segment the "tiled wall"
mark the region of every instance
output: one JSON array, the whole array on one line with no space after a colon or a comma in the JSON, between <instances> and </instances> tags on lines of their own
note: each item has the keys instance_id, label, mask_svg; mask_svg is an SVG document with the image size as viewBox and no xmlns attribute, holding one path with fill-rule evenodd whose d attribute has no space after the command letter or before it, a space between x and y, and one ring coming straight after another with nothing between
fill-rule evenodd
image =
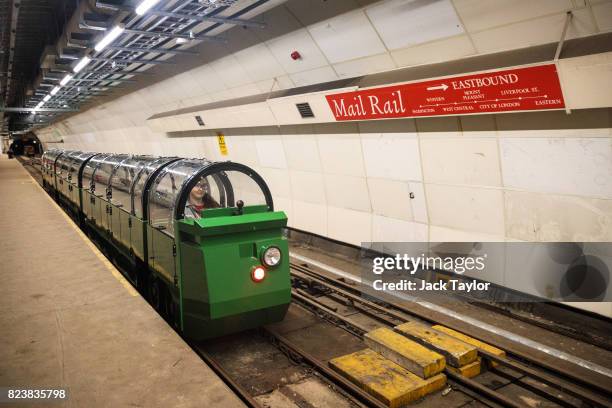
<instances>
[{"instance_id":1,"label":"tiled wall","mask_svg":"<svg viewBox=\"0 0 612 408\"><path fill-rule=\"evenodd\" d=\"M230 155L221 158L214 134L169 135L150 131L145 120L155 113L221 100L359 75L558 41L567 9L574 12L568 39L612 30L612 1L608 0L438 0L388 0L377 2L366 0L291 0L257 17L269 23L268 30L228 30L228 49L239 50L209 62L204 52L199 66L38 131L43 142L63 141L64 148L236 160L253 166L268 180L278 208L286 210L294 227L356 244L363 241L446 240L612 240L612 139L610 109L574 111L570 116L562 112L492 115L265 128L246 128L225 132ZM576 72L592 78L590 68L611 63L596 56L576 61ZM579 95L580 81L573 81L572 98L593 98ZM303 59L294 62L288 55L298 49Z\"/></svg>"},{"instance_id":2,"label":"tiled wall","mask_svg":"<svg viewBox=\"0 0 612 408\"><path fill-rule=\"evenodd\" d=\"M612 241L612 109L576 111L569 116L564 111L351 123L260 128L227 131L225 137L230 156L221 156L215 135L193 133L188 137L145 136L146 129L131 128L128 133L115 131L67 136L63 147L107 151L111 145L114 151L175 155L187 157L204 156L214 159L228 159L248 164L260 172L270 185L277 207L289 213L290 226L355 244L365 241L435 241L470 240L493 241L515 240L538 241Z\"/></svg>"}]
</instances>

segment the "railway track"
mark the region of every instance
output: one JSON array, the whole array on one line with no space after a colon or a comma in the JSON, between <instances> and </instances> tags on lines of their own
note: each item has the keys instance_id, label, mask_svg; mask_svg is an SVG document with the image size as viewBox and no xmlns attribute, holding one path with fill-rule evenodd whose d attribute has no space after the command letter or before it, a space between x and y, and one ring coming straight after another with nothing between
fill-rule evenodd
<instances>
[{"instance_id":1,"label":"railway track","mask_svg":"<svg viewBox=\"0 0 612 408\"><path fill-rule=\"evenodd\" d=\"M402 305L379 300L373 301L365 298L359 289L340 280L331 278L299 264L292 264L293 296L295 305L340 328L359 339L372 328L343 315L327 303L322 302L322 298L350 307L380 326L392 327L415 318L432 324L442 324L427 316L408 309ZM479 353L484 359L495 362L519 375L515 375L493 368L493 372L556 405L569 407L592 406L612 406L610 391L564 370L523 354L510 352L508 358L502 358L480 349ZM295 364L306 366L309 373L324 382L354 406L386 407L387 406L330 368L324 359L305 349L273 327L266 327L257 332ZM447 369L445 373L450 386L470 398L488 406L520 407L524 405L474 380L455 373ZM263 406L234 374L228 370L207 344L196 344L185 339L206 364L210 366L242 400L247 406L258 407ZM39 172L34 163L20 160L34 176ZM461 332L461 329L445 322L446 326ZM528 381L518 376L527 376L536 382ZM40 173L35 179L40 183ZM539 388L538 383L547 386Z\"/></svg>"},{"instance_id":2,"label":"railway track","mask_svg":"<svg viewBox=\"0 0 612 408\"><path fill-rule=\"evenodd\" d=\"M339 304L347 305L368 316L382 325L391 327L417 318L428 323L438 324L442 323L398 304L376 299L376 302L369 300L355 287L339 280L330 278L301 265L292 263L292 277L302 289L295 290L294 298L308 307L314 312L325 315L328 320L341 323L346 329L357 336L361 336L367 331L371 330L338 313L330 306L322 303L321 296L327 297ZM515 372L530 378L570 397L561 397L557 394L538 387L523 380L517 383L523 387L541 396L549 401L562 406L612 406L611 391L585 378L580 378L570 371L564 370L527 355L510 352L507 358L494 355L479 348L480 355L487 360L492 361ZM447 370L447 374L453 381L483 394L487 397L506 406L520 406L506 397L491 390L476 386L472 380L468 380ZM445 321L444 325L460 332L461 327L454 327ZM498 370L492 369L497 373L508 376ZM491 344L502 349L501 345ZM319 296L314 295L306 290L316 293ZM473 337L472 333L465 333Z\"/></svg>"}]
</instances>

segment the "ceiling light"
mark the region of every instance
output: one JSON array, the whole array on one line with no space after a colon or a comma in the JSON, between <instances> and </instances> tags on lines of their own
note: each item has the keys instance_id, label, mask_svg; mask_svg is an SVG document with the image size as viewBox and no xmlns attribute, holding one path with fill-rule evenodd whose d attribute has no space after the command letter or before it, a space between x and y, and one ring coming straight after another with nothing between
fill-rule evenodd
<instances>
[{"instance_id":1,"label":"ceiling light","mask_svg":"<svg viewBox=\"0 0 612 408\"><path fill-rule=\"evenodd\" d=\"M98 52L103 50L107 46L115 40L124 30L124 26L120 24L116 26L97 43L94 48Z\"/></svg>"},{"instance_id":2,"label":"ceiling light","mask_svg":"<svg viewBox=\"0 0 612 408\"><path fill-rule=\"evenodd\" d=\"M68 74L60 81L60 86L64 86L72 79L72 75Z\"/></svg>"},{"instance_id":3,"label":"ceiling light","mask_svg":"<svg viewBox=\"0 0 612 408\"><path fill-rule=\"evenodd\" d=\"M43 99L44 102L47 102L50 98L51 100L51 95L46 95Z\"/></svg>"},{"instance_id":4,"label":"ceiling light","mask_svg":"<svg viewBox=\"0 0 612 408\"><path fill-rule=\"evenodd\" d=\"M91 58L87 56L84 56L77 64L73 69L74 72L77 73L80 71L87 65L91 62Z\"/></svg>"},{"instance_id":5,"label":"ceiling light","mask_svg":"<svg viewBox=\"0 0 612 408\"><path fill-rule=\"evenodd\" d=\"M53 95L57 94L57 93L60 89L60 87L59 86L55 86L51 91L50 94Z\"/></svg>"},{"instance_id":6,"label":"ceiling light","mask_svg":"<svg viewBox=\"0 0 612 408\"><path fill-rule=\"evenodd\" d=\"M138 15L142 15L146 13L149 9L159 2L159 0L144 0L139 4L135 10L135 11Z\"/></svg>"}]
</instances>

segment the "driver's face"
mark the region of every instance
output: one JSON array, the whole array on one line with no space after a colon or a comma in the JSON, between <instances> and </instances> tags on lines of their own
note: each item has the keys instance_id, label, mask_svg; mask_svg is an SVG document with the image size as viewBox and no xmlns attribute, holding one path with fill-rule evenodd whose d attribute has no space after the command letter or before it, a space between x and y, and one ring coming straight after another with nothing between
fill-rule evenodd
<instances>
[{"instance_id":1,"label":"driver's face","mask_svg":"<svg viewBox=\"0 0 612 408\"><path fill-rule=\"evenodd\" d=\"M191 192L191 196L196 199L202 199L205 193L208 189L208 186L206 182L202 181L199 181L194 187Z\"/></svg>"}]
</instances>

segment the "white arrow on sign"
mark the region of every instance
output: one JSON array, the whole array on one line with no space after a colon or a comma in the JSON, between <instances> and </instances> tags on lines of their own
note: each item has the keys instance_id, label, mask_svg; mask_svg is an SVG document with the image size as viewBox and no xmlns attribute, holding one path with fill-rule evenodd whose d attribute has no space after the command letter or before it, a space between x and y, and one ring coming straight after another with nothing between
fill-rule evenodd
<instances>
[{"instance_id":1,"label":"white arrow on sign","mask_svg":"<svg viewBox=\"0 0 612 408\"><path fill-rule=\"evenodd\" d=\"M448 87L446 84L444 84L437 86L427 87L427 90L444 90L444 91L449 88Z\"/></svg>"}]
</instances>

